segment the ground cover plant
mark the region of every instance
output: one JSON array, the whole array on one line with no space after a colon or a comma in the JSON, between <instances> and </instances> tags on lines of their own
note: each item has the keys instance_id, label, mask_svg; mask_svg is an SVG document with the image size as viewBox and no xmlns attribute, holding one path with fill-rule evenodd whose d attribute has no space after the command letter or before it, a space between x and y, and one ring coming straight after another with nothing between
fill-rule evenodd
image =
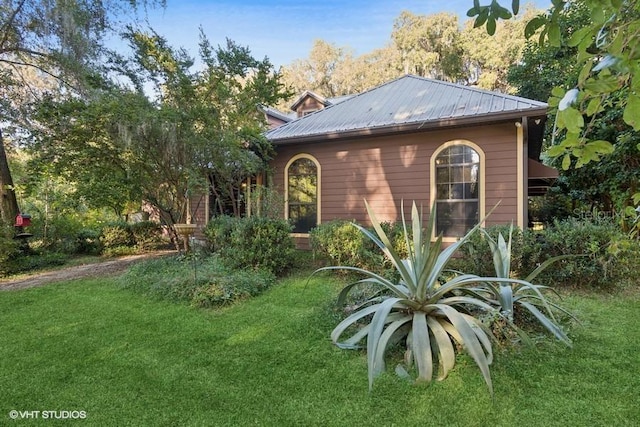
<instances>
[{"instance_id":1,"label":"ground cover plant","mask_svg":"<svg viewBox=\"0 0 640 427\"><path fill-rule=\"evenodd\" d=\"M133 266L124 274L118 280L122 287L153 298L162 299L175 302L183 302L199 307L207 307L227 305L259 294L274 285L276 279L273 273L266 269L247 269L239 270L231 269L216 256L212 256L204 253L193 252L188 255L168 256L139 263Z\"/></svg>"},{"instance_id":2,"label":"ground cover plant","mask_svg":"<svg viewBox=\"0 0 640 427\"><path fill-rule=\"evenodd\" d=\"M38 425L43 420L10 420L10 411L49 410L86 411L86 419L77 421L90 426L119 425L266 425L353 426L368 425L535 425L639 425L636 397L640 394L640 380L632 373L640 371L640 359L636 358L640 342L640 294L637 290L611 294L584 293L565 297L565 303L582 321L584 325L569 332L575 344L571 350L557 341L544 341L542 351L526 347L514 353L496 352L492 370L495 397L491 400L481 375L470 358L462 355L446 381L412 386L387 372L381 375L370 393L366 379L367 366L365 353L339 351L327 338L336 323L327 311L344 282L328 276L308 279L309 271L284 279L261 295L223 309L203 310L123 290L116 279L85 280L25 290L0 293L0 390L0 425Z\"/></svg>"}]
</instances>

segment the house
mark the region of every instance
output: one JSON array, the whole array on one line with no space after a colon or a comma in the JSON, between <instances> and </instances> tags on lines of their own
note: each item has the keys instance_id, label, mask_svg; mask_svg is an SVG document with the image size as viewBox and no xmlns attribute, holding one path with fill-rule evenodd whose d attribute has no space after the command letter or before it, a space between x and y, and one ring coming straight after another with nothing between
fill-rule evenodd
<instances>
[{"instance_id":1,"label":"house","mask_svg":"<svg viewBox=\"0 0 640 427\"><path fill-rule=\"evenodd\" d=\"M454 241L472 227L499 203L485 225L512 223L522 228L528 225L527 209L529 196L542 193L558 172L539 163L547 104L518 97L410 75L406 75L359 94L333 102L307 91L293 105L297 118L286 120L266 132L266 137L274 144L277 154L272 163L271 183L285 195L284 216L294 223L294 234L303 246L310 229L321 223L340 218L368 223L364 200L368 201L380 221L399 221L403 200L407 211L413 199L427 211L436 203L436 228L446 241Z\"/></svg>"}]
</instances>

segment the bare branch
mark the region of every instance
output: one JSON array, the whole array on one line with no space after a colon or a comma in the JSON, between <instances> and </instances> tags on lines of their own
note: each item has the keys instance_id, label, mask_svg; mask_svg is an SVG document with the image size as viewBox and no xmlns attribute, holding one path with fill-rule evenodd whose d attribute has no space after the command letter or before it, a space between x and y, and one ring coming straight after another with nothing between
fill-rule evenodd
<instances>
[{"instance_id":1,"label":"bare branch","mask_svg":"<svg viewBox=\"0 0 640 427\"><path fill-rule=\"evenodd\" d=\"M11 16L7 21L2 27L0 31L2 32L2 39L0 42L0 52L4 52L4 45L7 41L9 30L13 24L17 15L23 7L26 0L22 0L18 5Z\"/></svg>"}]
</instances>

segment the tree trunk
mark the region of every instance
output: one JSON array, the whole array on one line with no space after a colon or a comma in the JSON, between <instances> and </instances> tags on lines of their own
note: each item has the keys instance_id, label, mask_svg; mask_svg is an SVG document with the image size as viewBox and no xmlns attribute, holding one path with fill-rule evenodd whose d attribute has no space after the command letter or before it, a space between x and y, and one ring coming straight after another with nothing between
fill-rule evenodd
<instances>
[{"instance_id":1,"label":"tree trunk","mask_svg":"<svg viewBox=\"0 0 640 427\"><path fill-rule=\"evenodd\" d=\"M0 195L1 199L0 204L0 214L3 222L9 223L13 224L16 216L19 212L19 209L13 185L12 177L10 171L3 140L2 132L0 129Z\"/></svg>"}]
</instances>

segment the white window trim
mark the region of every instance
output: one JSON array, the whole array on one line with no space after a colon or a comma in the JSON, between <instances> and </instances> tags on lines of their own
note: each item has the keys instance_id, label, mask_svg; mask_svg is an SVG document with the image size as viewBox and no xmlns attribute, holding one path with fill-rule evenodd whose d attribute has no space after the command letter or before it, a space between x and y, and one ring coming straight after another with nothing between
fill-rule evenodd
<instances>
[{"instance_id":1,"label":"white window trim","mask_svg":"<svg viewBox=\"0 0 640 427\"><path fill-rule=\"evenodd\" d=\"M479 202L479 220L483 219L485 215L485 189L486 185L485 174L485 153L478 145L468 140L457 139L459 140L452 140L444 143L437 148L432 155L430 161L430 206L433 207L436 199L436 159L441 152L449 147L463 145L468 146L476 151L480 158L480 170L479 183L480 187ZM443 236L443 242L455 242L460 238L454 237L447 237ZM433 239L437 238L435 227L434 228L432 238ZM430 215L434 214L430 211ZM483 222L482 227L485 226Z\"/></svg>"},{"instance_id":2,"label":"white window trim","mask_svg":"<svg viewBox=\"0 0 640 427\"><path fill-rule=\"evenodd\" d=\"M289 184L288 179L290 166L297 160L302 159L309 159L315 164L317 172L317 195L316 199L317 207L317 213L316 224L320 226L321 220L321 181L321 168L320 164L316 158L310 154L306 153L301 153L292 157L287 163L284 170L284 188L285 196L284 217L287 221L289 218ZM309 233L291 233L292 236L297 237L309 237Z\"/></svg>"}]
</instances>

